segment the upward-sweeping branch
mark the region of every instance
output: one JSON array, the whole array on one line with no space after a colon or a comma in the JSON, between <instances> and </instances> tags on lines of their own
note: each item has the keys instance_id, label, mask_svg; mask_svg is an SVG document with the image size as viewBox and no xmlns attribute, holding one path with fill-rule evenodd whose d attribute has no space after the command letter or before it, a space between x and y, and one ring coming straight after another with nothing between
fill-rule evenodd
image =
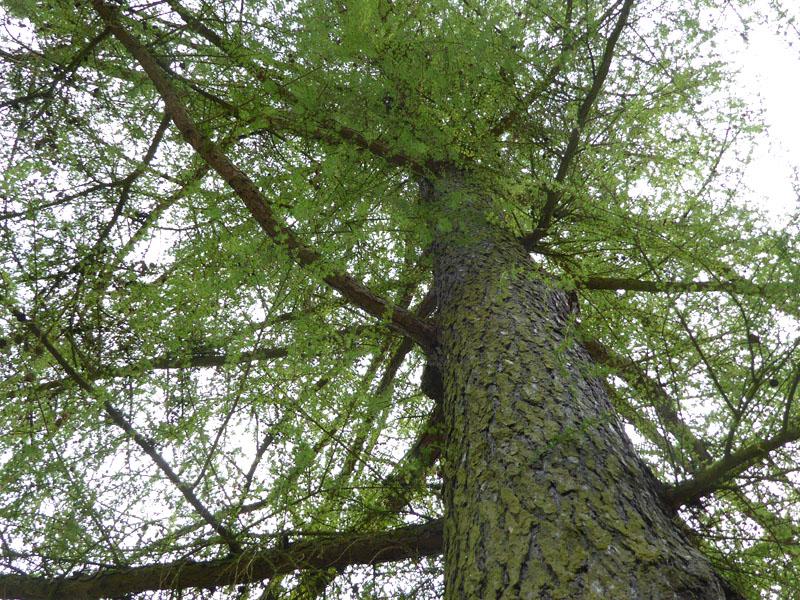
<instances>
[{"instance_id":1,"label":"upward-sweeping branch","mask_svg":"<svg viewBox=\"0 0 800 600\"><path fill-rule=\"evenodd\" d=\"M560 186L565 180L578 151L578 146L581 134L587 123L590 113L596 102L603 85L607 77L616 46L622 31L626 25L634 0L625 0L614 27L607 41L599 67L593 79L591 88L582 102L578 110L576 123L571 131L567 146L561 159L555 179L555 185L547 188L545 204L540 213L538 222L531 233L523 237L522 242L526 249L530 250L547 234L562 196Z\"/></svg>"},{"instance_id":2,"label":"upward-sweeping branch","mask_svg":"<svg viewBox=\"0 0 800 600\"><path fill-rule=\"evenodd\" d=\"M693 477L674 486L667 491L667 498L672 506L677 507L694 502L715 492L747 469L761 461L765 460L772 452L800 439L800 425L794 425L765 440L757 440L751 442L696 473Z\"/></svg>"},{"instance_id":3,"label":"upward-sweeping branch","mask_svg":"<svg viewBox=\"0 0 800 600\"><path fill-rule=\"evenodd\" d=\"M348 274L336 271L326 265L320 255L301 241L292 229L281 223L274 213L270 204L250 178L224 154L221 148L199 130L163 69L145 47L121 25L116 16L116 9L99 0L93 0L92 4L113 34L140 64L162 98L173 121L183 137L194 149L236 193L264 232L277 243L288 249L290 256L301 265L314 268L323 273L323 280L355 306L380 319L387 319L391 327L414 340L426 351L431 351L434 331L431 325L417 318L409 311L393 305Z\"/></svg>"},{"instance_id":4,"label":"upward-sweeping branch","mask_svg":"<svg viewBox=\"0 0 800 600\"><path fill-rule=\"evenodd\" d=\"M691 477L667 489L665 495L667 502L675 508L692 503L715 492L746 470L769 457L772 452L800 439L800 424L787 422L779 432L767 439L750 441L734 451L713 462L713 457L706 442L694 434L691 429L680 417L676 408L678 404L657 381L652 379L632 361L615 353L598 341L590 340L583 343L592 358L598 363L609 367L629 384L646 395L665 426L694 456L707 464L698 468L690 466ZM800 381L800 376L796 376L791 385L787 404L790 404Z\"/></svg>"}]
</instances>

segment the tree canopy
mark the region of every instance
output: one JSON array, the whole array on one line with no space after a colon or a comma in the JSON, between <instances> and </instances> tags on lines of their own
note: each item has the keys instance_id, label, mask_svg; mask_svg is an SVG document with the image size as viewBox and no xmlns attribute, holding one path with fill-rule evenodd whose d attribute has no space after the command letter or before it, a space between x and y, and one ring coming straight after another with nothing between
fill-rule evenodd
<instances>
[{"instance_id":1,"label":"tree canopy","mask_svg":"<svg viewBox=\"0 0 800 600\"><path fill-rule=\"evenodd\" d=\"M430 220L441 218L420 201L420 181L449 164L469 173L491 199L493 219L515 235L552 286L568 291L574 309L571 330L591 356L617 411L694 542L745 598L790 598L800 586L797 563L800 346L800 221L796 214L778 227L749 200L739 175L762 130L758 112L738 96L718 33L767 17L796 36L793 16L777 5L758 15L746 2L387 0L269 2L5 0L0 33L0 163L0 598L92 597L277 598L330 597L435 598L441 595L441 416L436 376L422 368L435 342L435 299L431 294Z\"/></svg>"}]
</instances>

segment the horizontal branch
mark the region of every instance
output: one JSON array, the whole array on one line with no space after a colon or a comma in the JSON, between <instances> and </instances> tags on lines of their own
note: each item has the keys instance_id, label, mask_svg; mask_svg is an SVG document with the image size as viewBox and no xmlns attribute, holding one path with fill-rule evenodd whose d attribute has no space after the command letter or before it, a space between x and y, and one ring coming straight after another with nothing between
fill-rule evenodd
<instances>
[{"instance_id":1,"label":"horizontal branch","mask_svg":"<svg viewBox=\"0 0 800 600\"><path fill-rule=\"evenodd\" d=\"M716 491L729 481L759 461L763 460L773 451L789 443L797 441L800 437L800 427L796 426L784 430L767 440L753 442L724 457L698 472L690 479L670 488L667 493L667 498L672 506L677 507L691 503Z\"/></svg>"},{"instance_id":2,"label":"horizontal branch","mask_svg":"<svg viewBox=\"0 0 800 600\"><path fill-rule=\"evenodd\" d=\"M116 366L105 366L84 376L87 381L96 381L106 379L137 376L149 371L202 368L211 368L246 364L286 357L290 351L287 347L278 347L261 348L232 355L218 349L210 349L206 351L196 351L185 356L175 355L163 355L150 359L145 359L132 364ZM39 393L58 393L74 380L70 376L62 378L43 382L29 389L22 387L1 394L0 399L10 399L30 392Z\"/></svg>"},{"instance_id":3,"label":"horizontal branch","mask_svg":"<svg viewBox=\"0 0 800 600\"><path fill-rule=\"evenodd\" d=\"M616 291L635 291L655 293L694 292L729 292L750 295L765 296L779 292L784 292L796 289L797 284L782 282L766 284L756 284L743 279L726 281L655 281L641 280L633 278L588 277L576 280L576 286L580 289Z\"/></svg>"},{"instance_id":4,"label":"horizontal branch","mask_svg":"<svg viewBox=\"0 0 800 600\"><path fill-rule=\"evenodd\" d=\"M114 35L140 64L162 98L173 121L184 139L236 193L264 232L277 243L288 249L291 257L302 266L317 268L324 273L327 269L321 256L302 242L290 228L280 222L269 203L252 180L226 156L220 147L199 130L164 71L146 48L120 24L116 17L116 9L99 0L93 0L93 6ZM353 305L376 317L387 320L391 327L414 340L426 351L430 351L433 341L433 329L431 325L413 315L410 311L393 305L348 274L341 272L329 272L322 277L325 282L337 291Z\"/></svg>"},{"instance_id":5,"label":"horizontal branch","mask_svg":"<svg viewBox=\"0 0 800 600\"><path fill-rule=\"evenodd\" d=\"M267 348L259 348L255 350L242 352L235 356L235 362L231 355L225 352L215 350L195 352L186 357L167 355L158 357L149 364L150 368L156 370L162 370L182 368L200 368L221 367L230 364L245 364L257 361L269 360L287 356L289 351L287 347L269 347ZM112 370L109 376L116 377L126 374L126 368ZM127 372L131 372L128 367Z\"/></svg>"},{"instance_id":6,"label":"horizontal branch","mask_svg":"<svg viewBox=\"0 0 800 600\"><path fill-rule=\"evenodd\" d=\"M423 525L413 525L382 532L341 533L316 537L280 548L244 553L235 557L199 562L186 560L136 567L102 570L90 575L48 578L28 575L0 575L0 599L31 600L45 600L55 598L67 598L78 600L121 597L148 591L199 588L207 589L231 585L262 581L278 575L292 573L301 569L340 570L352 565L373 565L388 562L438 555L442 549L442 522L437 520Z\"/></svg>"}]
</instances>

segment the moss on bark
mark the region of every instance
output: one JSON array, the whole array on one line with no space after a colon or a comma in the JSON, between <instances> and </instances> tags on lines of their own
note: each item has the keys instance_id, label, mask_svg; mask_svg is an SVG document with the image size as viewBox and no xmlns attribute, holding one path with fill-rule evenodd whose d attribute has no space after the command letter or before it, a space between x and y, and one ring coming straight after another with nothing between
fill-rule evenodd
<instances>
[{"instance_id":1,"label":"moss on bark","mask_svg":"<svg viewBox=\"0 0 800 600\"><path fill-rule=\"evenodd\" d=\"M434 184L422 184L422 195L431 213L436 293L439 301L437 362L444 384L444 410L447 441L444 453L445 497L445 600L541 598L688 599L721 600L727 595L707 559L687 540L660 497L659 484L638 457L616 419L601 383L589 375L589 357L570 335L570 312L566 295L550 287L515 238L498 222L490 201L464 183L464 176L452 173Z\"/></svg>"}]
</instances>

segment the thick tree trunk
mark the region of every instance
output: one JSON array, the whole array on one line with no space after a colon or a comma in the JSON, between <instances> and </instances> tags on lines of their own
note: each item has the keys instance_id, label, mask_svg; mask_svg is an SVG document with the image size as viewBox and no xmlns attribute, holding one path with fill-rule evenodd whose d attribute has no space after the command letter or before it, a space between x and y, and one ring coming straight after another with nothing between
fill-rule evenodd
<instances>
[{"instance_id":1,"label":"thick tree trunk","mask_svg":"<svg viewBox=\"0 0 800 600\"><path fill-rule=\"evenodd\" d=\"M658 600L663 599L723 599L727 595L708 561L687 540L659 498L657 481L640 461L614 415L602 385L590 375L589 357L572 341L566 295L550 287L515 238L502 225L487 199L464 183L464 176L452 174L434 184L422 183L422 197L431 212L435 282L439 305L437 362L443 378L447 441L444 455L445 499L445 600L585 598Z\"/></svg>"}]
</instances>

